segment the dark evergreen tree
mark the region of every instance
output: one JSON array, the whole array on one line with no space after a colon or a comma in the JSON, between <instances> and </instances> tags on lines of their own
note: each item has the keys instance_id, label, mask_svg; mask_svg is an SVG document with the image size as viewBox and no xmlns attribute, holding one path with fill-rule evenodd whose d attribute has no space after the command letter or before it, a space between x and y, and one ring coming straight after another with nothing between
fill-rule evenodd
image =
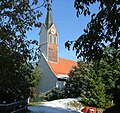
<instances>
[{"instance_id":1,"label":"dark evergreen tree","mask_svg":"<svg viewBox=\"0 0 120 113\"><path fill-rule=\"evenodd\" d=\"M74 68L70 71L69 75L70 77L66 82L65 89L64 90L67 97L79 97L80 96L83 89L86 85L86 81L89 73L89 65L87 63L83 62L79 61L81 62L78 62L78 66L76 67L72 67Z\"/></svg>"},{"instance_id":2,"label":"dark evergreen tree","mask_svg":"<svg viewBox=\"0 0 120 113\"><path fill-rule=\"evenodd\" d=\"M65 89L65 94L69 97L81 97L81 101L86 105L98 107L103 107L105 108L113 104L111 103L114 102L115 104L119 104L120 102L120 81L120 61L118 56L117 55L115 60L113 55L112 57L112 53L115 52L115 49L112 49L112 50L108 47L106 51L103 53L107 56L105 58L105 56L101 59L99 63L97 62L90 62L89 65L87 63L81 62L78 63L78 67L74 67L72 71L70 73L70 78L66 83ZM113 60L114 58L114 62Z\"/></svg>"}]
</instances>

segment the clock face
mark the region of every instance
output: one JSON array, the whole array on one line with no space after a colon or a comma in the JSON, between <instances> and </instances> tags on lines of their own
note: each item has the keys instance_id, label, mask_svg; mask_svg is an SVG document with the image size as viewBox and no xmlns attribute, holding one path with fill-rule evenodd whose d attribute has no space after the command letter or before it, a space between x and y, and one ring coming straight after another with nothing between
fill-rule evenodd
<instances>
[{"instance_id":1,"label":"clock face","mask_svg":"<svg viewBox=\"0 0 120 113\"><path fill-rule=\"evenodd\" d=\"M55 34L55 30L53 29L51 29L51 33L54 35Z\"/></svg>"}]
</instances>

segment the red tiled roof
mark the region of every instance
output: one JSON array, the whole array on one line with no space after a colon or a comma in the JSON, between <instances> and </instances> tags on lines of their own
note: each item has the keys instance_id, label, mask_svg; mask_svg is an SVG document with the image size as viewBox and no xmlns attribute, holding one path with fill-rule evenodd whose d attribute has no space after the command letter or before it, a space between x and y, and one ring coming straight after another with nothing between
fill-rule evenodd
<instances>
[{"instance_id":1,"label":"red tiled roof","mask_svg":"<svg viewBox=\"0 0 120 113\"><path fill-rule=\"evenodd\" d=\"M69 71L73 68L71 67L77 66L77 62L73 60L63 59L65 58L59 58L59 62L57 63L49 61L48 62L49 65L54 73L57 77L61 74L64 75L68 75Z\"/></svg>"}]
</instances>

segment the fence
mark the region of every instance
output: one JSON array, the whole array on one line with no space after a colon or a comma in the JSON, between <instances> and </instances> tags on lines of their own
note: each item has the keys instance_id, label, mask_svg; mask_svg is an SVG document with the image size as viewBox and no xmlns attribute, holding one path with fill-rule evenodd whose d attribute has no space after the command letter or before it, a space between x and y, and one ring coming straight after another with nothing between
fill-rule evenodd
<instances>
[{"instance_id":1,"label":"fence","mask_svg":"<svg viewBox=\"0 0 120 113\"><path fill-rule=\"evenodd\" d=\"M25 110L26 110L26 109L28 105L28 100L22 100L22 101L10 103L11 104L0 104L0 113L19 113L20 111L20 113Z\"/></svg>"}]
</instances>

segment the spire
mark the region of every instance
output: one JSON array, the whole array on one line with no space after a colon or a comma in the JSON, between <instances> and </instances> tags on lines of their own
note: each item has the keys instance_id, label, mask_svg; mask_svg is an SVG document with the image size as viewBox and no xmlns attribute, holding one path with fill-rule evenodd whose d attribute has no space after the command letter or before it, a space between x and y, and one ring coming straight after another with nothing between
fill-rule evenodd
<instances>
[{"instance_id":1,"label":"spire","mask_svg":"<svg viewBox=\"0 0 120 113\"><path fill-rule=\"evenodd\" d=\"M47 2L47 14L45 22L45 24L48 30L49 28L53 23L52 17L52 13L51 9L52 11L51 7L50 0L46 0Z\"/></svg>"}]
</instances>

